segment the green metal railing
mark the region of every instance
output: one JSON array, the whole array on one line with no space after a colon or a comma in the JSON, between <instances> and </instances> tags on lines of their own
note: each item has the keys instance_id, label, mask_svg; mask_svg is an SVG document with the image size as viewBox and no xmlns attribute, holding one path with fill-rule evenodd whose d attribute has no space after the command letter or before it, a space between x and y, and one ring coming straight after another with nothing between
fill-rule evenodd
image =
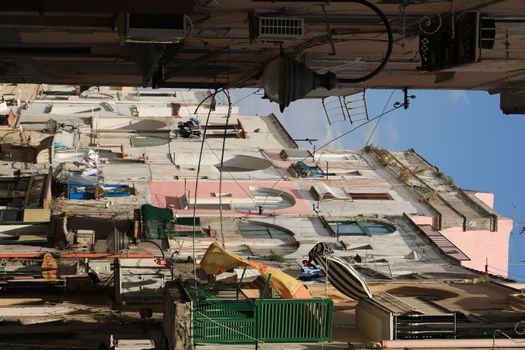
<instances>
[{"instance_id":1,"label":"green metal railing","mask_svg":"<svg viewBox=\"0 0 525 350\"><path fill-rule=\"evenodd\" d=\"M255 344L259 342L310 342L331 341L332 335L333 303L331 299L317 299L270 299L242 300L210 299L193 301L193 340L195 344L213 343L222 344Z\"/></svg>"},{"instance_id":2,"label":"green metal railing","mask_svg":"<svg viewBox=\"0 0 525 350\"><path fill-rule=\"evenodd\" d=\"M332 334L333 304L332 299L289 299L285 300L273 299L255 300L256 310L257 338L265 342L310 342L327 341L331 340Z\"/></svg>"},{"instance_id":3,"label":"green metal railing","mask_svg":"<svg viewBox=\"0 0 525 350\"><path fill-rule=\"evenodd\" d=\"M248 300L209 299L193 301L193 335L194 343L244 344L249 343L253 343L256 337L255 330L255 306Z\"/></svg>"}]
</instances>

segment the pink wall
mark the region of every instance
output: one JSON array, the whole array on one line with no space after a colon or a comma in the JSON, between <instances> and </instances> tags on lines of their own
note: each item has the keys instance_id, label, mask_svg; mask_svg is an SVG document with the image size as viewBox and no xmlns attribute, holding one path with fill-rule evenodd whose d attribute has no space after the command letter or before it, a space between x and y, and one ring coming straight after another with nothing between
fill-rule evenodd
<instances>
[{"instance_id":1,"label":"pink wall","mask_svg":"<svg viewBox=\"0 0 525 350\"><path fill-rule=\"evenodd\" d=\"M493 193L483 192L478 192L474 194L474 195L484 203L491 208L494 208L494 195Z\"/></svg>"},{"instance_id":2,"label":"pink wall","mask_svg":"<svg viewBox=\"0 0 525 350\"><path fill-rule=\"evenodd\" d=\"M151 202L155 206L164 208L169 207L173 208L174 213L182 215L190 215L194 209L180 209L177 198L184 195L185 190L190 192L190 198L194 198L195 181L187 181L185 185L183 180L177 181L154 181L150 182L149 187ZM275 185L274 189L278 191L284 191L295 198L295 205L289 208L276 210L265 210L262 215L281 214L312 215L312 209L309 204L305 201L293 183L284 181ZM240 182L228 181L223 181L221 192L226 192L231 193L231 197L236 198L250 198L250 187L267 188L271 188L275 183L275 181L244 181ZM219 181L212 181L200 180L198 187L197 198L214 198L211 193L219 193ZM257 214L257 211L240 211L224 210L223 215L236 215ZM219 210L197 210L198 215L219 215ZM224 197L225 201L229 198Z\"/></svg>"},{"instance_id":3,"label":"pink wall","mask_svg":"<svg viewBox=\"0 0 525 350\"><path fill-rule=\"evenodd\" d=\"M484 271L487 259L490 273L507 277L508 271L509 239L513 224L511 219L500 218L498 221L498 231L493 232L487 231L465 231L461 228L450 228L439 231L440 233L453 243L467 255L472 260L463 262L462 265L480 271Z\"/></svg>"},{"instance_id":4,"label":"pink wall","mask_svg":"<svg viewBox=\"0 0 525 350\"><path fill-rule=\"evenodd\" d=\"M410 216L411 221L413 222L417 225L428 225L432 226L434 221L433 217L429 216L419 215L412 215L414 216Z\"/></svg>"}]
</instances>

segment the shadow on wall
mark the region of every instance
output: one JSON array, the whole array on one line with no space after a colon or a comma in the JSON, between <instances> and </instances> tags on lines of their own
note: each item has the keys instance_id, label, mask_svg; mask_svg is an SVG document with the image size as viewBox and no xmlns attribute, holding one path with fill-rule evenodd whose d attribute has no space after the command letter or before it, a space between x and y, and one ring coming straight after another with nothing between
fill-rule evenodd
<instances>
[{"instance_id":1,"label":"shadow on wall","mask_svg":"<svg viewBox=\"0 0 525 350\"><path fill-rule=\"evenodd\" d=\"M177 197L169 196L165 196L166 206L166 208L178 209L182 209L180 205L179 198Z\"/></svg>"},{"instance_id":2,"label":"shadow on wall","mask_svg":"<svg viewBox=\"0 0 525 350\"><path fill-rule=\"evenodd\" d=\"M400 287L387 290L385 291L391 294L398 296L426 296L434 298L436 300L448 299L457 297L459 294L450 291L431 289L433 288L426 288L418 287L406 286L404 287Z\"/></svg>"},{"instance_id":3,"label":"shadow on wall","mask_svg":"<svg viewBox=\"0 0 525 350\"><path fill-rule=\"evenodd\" d=\"M115 228L120 232L126 232L130 233L133 228L133 224L131 220L125 219L118 219L89 217L77 216L68 217L68 229L71 230L95 230L95 235L96 239L106 239L108 235L113 233Z\"/></svg>"}]
</instances>

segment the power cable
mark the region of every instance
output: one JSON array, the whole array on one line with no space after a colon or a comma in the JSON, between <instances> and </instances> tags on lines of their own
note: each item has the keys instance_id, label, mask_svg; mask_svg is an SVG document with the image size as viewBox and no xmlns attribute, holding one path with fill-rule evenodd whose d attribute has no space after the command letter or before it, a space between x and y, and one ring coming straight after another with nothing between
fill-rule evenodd
<instances>
[{"instance_id":1,"label":"power cable","mask_svg":"<svg viewBox=\"0 0 525 350\"><path fill-rule=\"evenodd\" d=\"M376 116L349 130L327 142L315 150L318 151L325 148L334 142L344 137L366 125L404 106L401 104L399 105L394 105L394 107L388 110L383 112ZM273 190L278 183L286 177L286 174L284 174L271 186L270 190ZM311 156L306 156L300 161L304 161L309 158ZM269 196L269 194L265 197L264 204ZM279 192L283 193L284 191Z\"/></svg>"},{"instance_id":2,"label":"power cable","mask_svg":"<svg viewBox=\"0 0 525 350\"><path fill-rule=\"evenodd\" d=\"M209 107L204 130L202 134L202 140L200 148L197 168L195 184L193 210L192 219L192 259L194 278L195 287L196 289L197 278L196 261L195 256L196 248L195 250L196 234L196 214L198 190L199 178L200 174L203 151L210 117L212 109ZM215 101L215 97L219 90L217 90L211 95L210 95L201 101L200 105L212 95L212 106ZM196 109L195 115L197 111Z\"/></svg>"},{"instance_id":3,"label":"power cable","mask_svg":"<svg viewBox=\"0 0 525 350\"><path fill-rule=\"evenodd\" d=\"M381 114L382 114L377 120L377 122L373 128L364 146L361 150L356 169L358 172L362 159L363 159L364 149L369 145L372 138L378 126L381 121L385 111L391 100L396 90L397 89L393 89L382 110ZM343 201L341 208L340 216L344 215L343 214L346 201ZM336 237L340 236L339 235L339 225L337 225L337 235ZM348 186L350 186L351 181L352 183L352 177L348 182Z\"/></svg>"},{"instance_id":4,"label":"power cable","mask_svg":"<svg viewBox=\"0 0 525 350\"><path fill-rule=\"evenodd\" d=\"M393 89L386 103L385 104L381 113L381 115L377 121L377 122L374 127L365 144L365 147L369 145L372 138L378 126L381 121L385 111L393 96L396 90L397 89ZM363 151L362 149L361 154Z\"/></svg>"},{"instance_id":5,"label":"power cable","mask_svg":"<svg viewBox=\"0 0 525 350\"><path fill-rule=\"evenodd\" d=\"M487 267L493 270L498 270L498 271L507 273L508 275L512 275L518 277L522 280L525 281L525 276L523 275L518 274L510 272L511 271L506 271L504 270L491 265L487 265ZM498 273L493 273L502 277L504 277L504 276Z\"/></svg>"},{"instance_id":6,"label":"power cable","mask_svg":"<svg viewBox=\"0 0 525 350\"><path fill-rule=\"evenodd\" d=\"M231 178L247 196L251 199L251 194L246 191L240 184L236 178L230 173L232 172L228 172ZM214 150L209 143L205 140L206 144L211 152L215 155L215 157L219 160L221 159ZM188 105L183 95L181 95L181 99L182 98L188 113L188 115L191 115L192 113L189 109ZM193 114L196 115L197 113L198 108L201 106L203 101L201 101L197 107L197 108ZM208 95L204 100L208 99L211 95ZM230 108L229 113L231 113L231 109ZM174 161L171 162L175 165ZM223 91L223 88L219 90ZM232 103L233 106L236 103ZM256 202L252 200L254 203ZM249 96L252 94L248 95Z\"/></svg>"},{"instance_id":7,"label":"power cable","mask_svg":"<svg viewBox=\"0 0 525 350\"><path fill-rule=\"evenodd\" d=\"M393 35L391 26L389 21L385 15L377 6L370 2L366 0L332 0L328 3L356 3L364 6L368 8L374 12L382 21L386 31L388 39L387 45L387 49L383 58L381 62L374 70L367 74L361 77L357 78L344 78L338 79L338 83L345 84L353 84L363 82L369 80L375 76L385 67L389 60L392 52L393 46ZM287 2L315 3L319 3L319 0L284 0Z\"/></svg>"},{"instance_id":8,"label":"power cable","mask_svg":"<svg viewBox=\"0 0 525 350\"><path fill-rule=\"evenodd\" d=\"M240 102L253 95L256 95L260 90L261 92L262 88L258 88L260 89L257 89L253 92L250 93L243 97L239 99L234 102L233 101L233 105L237 105Z\"/></svg>"},{"instance_id":9,"label":"power cable","mask_svg":"<svg viewBox=\"0 0 525 350\"><path fill-rule=\"evenodd\" d=\"M209 317L201 312L194 310L194 312L195 312L203 317L216 324L220 327L228 330L243 336L249 339L253 340L257 343L267 345L272 348L279 350L286 350L283 348L281 348L274 345L270 343L267 343L259 339L230 327L224 325L224 324L220 323Z\"/></svg>"},{"instance_id":10,"label":"power cable","mask_svg":"<svg viewBox=\"0 0 525 350\"><path fill-rule=\"evenodd\" d=\"M232 174L231 172L227 172L228 174L231 178L246 195L255 203L257 203L251 198L251 194L248 192L246 190ZM206 140L206 145L207 145L209 150L214 154L217 159L217 160L221 160L219 156L208 142Z\"/></svg>"},{"instance_id":11,"label":"power cable","mask_svg":"<svg viewBox=\"0 0 525 350\"><path fill-rule=\"evenodd\" d=\"M224 94L228 101L228 113L226 117L226 121L224 126L224 130L221 151L220 166L219 189L219 204L220 226L220 231L223 248L226 248L225 243L223 228L223 218L222 195L222 189L223 173L222 169L223 169L224 158L226 138L228 127L229 119L231 115L232 105L230 94L227 90L224 90Z\"/></svg>"}]
</instances>

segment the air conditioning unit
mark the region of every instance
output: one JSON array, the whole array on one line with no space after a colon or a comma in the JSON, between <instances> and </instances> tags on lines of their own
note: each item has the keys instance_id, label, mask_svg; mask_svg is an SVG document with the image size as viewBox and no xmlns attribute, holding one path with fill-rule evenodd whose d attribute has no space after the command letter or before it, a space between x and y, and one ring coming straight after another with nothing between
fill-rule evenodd
<instances>
[{"instance_id":1,"label":"air conditioning unit","mask_svg":"<svg viewBox=\"0 0 525 350\"><path fill-rule=\"evenodd\" d=\"M180 14L135 14L131 13L127 15L126 24L126 42L139 43L177 43L184 39L187 35L187 25L188 19L186 15Z\"/></svg>"},{"instance_id":2,"label":"air conditioning unit","mask_svg":"<svg viewBox=\"0 0 525 350\"><path fill-rule=\"evenodd\" d=\"M304 19L300 18L284 17L258 17L258 34L257 39L274 40L297 39L304 36Z\"/></svg>"}]
</instances>

